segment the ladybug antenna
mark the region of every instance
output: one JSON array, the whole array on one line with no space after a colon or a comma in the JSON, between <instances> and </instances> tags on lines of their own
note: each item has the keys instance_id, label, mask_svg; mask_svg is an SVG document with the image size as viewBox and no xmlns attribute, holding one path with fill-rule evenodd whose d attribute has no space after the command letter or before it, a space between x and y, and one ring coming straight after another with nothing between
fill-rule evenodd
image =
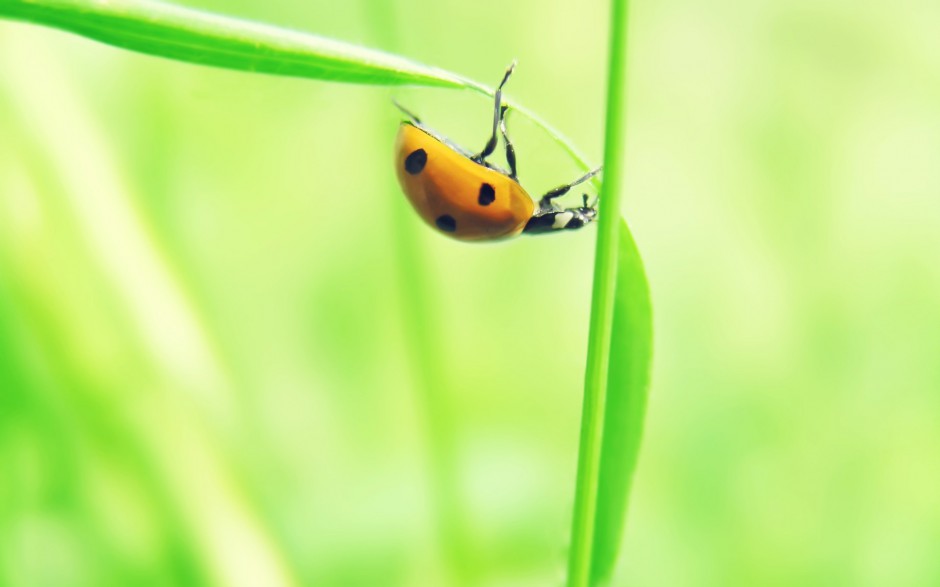
<instances>
[{"instance_id":1,"label":"ladybug antenna","mask_svg":"<svg viewBox=\"0 0 940 587\"><path fill-rule=\"evenodd\" d=\"M503 78L499 86L500 90L505 84L510 76L513 72L517 64L517 59L513 59L507 68Z\"/></svg>"},{"instance_id":2,"label":"ladybug antenna","mask_svg":"<svg viewBox=\"0 0 940 587\"><path fill-rule=\"evenodd\" d=\"M405 116L409 118L411 122L417 125L421 125L421 120L417 116L407 109L401 105L398 101L393 98L392 101L393 105L402 112Z\"/></svg>"}]
</instances>

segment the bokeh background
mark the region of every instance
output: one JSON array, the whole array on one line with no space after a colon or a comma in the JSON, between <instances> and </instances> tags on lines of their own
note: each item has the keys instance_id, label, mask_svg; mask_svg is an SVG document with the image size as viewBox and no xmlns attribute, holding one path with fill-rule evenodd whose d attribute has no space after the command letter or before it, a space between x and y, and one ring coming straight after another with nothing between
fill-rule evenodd
<instances>
[{"instance_id":1,"label":"bokeh background","mask_svg":"<svg viewBox=\"0 0 940 587\"><path fill-rule=\"evenodd\" d=\"M594 231L486 245L452 243L421 225L397 190L390 156L398 117L388 103L392 95L420 112L433 127L470 146L484 143L490 106L481 97L459 92L341 85L214 70L124 52L70 35L17 23L0 23L0 584L18 587L129 585L311 586L541 586L562 584L573 490ZM627 217L645 258L653 292L655 363L645 440L615 586L777 586L917 587L940 584L940 34L940 4L933 2L666 0L632 5ZM188 5L302 29L399 53L493 84L514 56L520 63L507 91L567 133L596 162L602 151L607 5L603 1L573 2L266 2L209 0ZM523 181L534 194L570 179L579 172L545 136L517 116L511 122Z\"/></svg>"}]
</instances>

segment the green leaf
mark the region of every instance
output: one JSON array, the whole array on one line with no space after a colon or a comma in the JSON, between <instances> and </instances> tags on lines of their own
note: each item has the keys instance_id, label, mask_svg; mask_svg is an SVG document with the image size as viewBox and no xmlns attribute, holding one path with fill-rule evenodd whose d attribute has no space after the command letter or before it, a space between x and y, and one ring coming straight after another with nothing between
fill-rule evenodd
<instances>
[{"instance_id":1,"label":"green leaf","mask_svg":"<svg viewBox=\"0 0 940 587\"><path fill-rule=\"evenodd\" d=\"M0 0L0 16L36 23L72 32L106 43L147 54L200 64L238 70L357 83L393 85L398 84L414 84L459 88L468 87L467 81L441 70L422 65L398 56L315 35L147 0L111 0L104 2L81 0Z\"/></svg>"},{"instance_id":2,"label":"green leaf","mask_svg":"<svg viewBox=\"0 0 940 587\"><path fill-rule=\"evenodd\" d=\"M596 522L593 541L594 549L591 564L591 585L602 585L608 582L615 566L626 514L631 483L638 456L646 408L652 352L652 321L650 293L641 257L626 224L621 222L617 277L615 293L612 334L598 486Z\"/></svg>"},{"instance_id":3,"label":"green leaf","mask_svg":"<svg viewBox=\"0 0 940 587\"><path fill-rule=\"evenodd\" d=\"M341 82L380 85L416 85L467 89L492 97L495 91L486 85L444 70L424 65L397 55L307 33L176 6L151 0L0 0L0 17L30 22L71 32L105 43L146 54L192 63L236 70ZM541 128L585 170L591 168L586 159L565 136L532 111L505 96L504 102ZM596 177L592 182L598 188L600 182Z\"/></svg>"}]
</instances>

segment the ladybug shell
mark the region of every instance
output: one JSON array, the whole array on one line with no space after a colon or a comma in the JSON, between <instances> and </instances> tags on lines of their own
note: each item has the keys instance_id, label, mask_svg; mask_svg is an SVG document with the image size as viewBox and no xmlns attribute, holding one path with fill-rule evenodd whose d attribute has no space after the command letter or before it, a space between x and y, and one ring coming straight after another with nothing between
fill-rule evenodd
<instances>
[{"instance_id":1,"label":"ladybug shell","mask_svg":"<svg viewBox=\"0 0 940 587\"><path fill-rule=\"evenodd\" d=\"M400 126L395 145L396 171L402 189L416 211L426 223L447 235L462 240L489 240L511 237L520 233L533 214L534 203L525 190L514 180L500 172L477 163L419 127L404 121Z\"/></svg>"}]
</instances>

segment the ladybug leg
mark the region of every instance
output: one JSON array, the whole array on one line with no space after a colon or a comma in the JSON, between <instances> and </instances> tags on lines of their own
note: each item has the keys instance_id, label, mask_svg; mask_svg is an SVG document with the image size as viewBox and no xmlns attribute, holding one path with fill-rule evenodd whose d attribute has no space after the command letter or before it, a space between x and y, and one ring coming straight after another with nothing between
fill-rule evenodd
<instances>
[{"instance_id":1,"label":"ladybug leg","mask_svg":"<svg viewBox=\"0 0 940 587\"><path fill-rule=\"evenodd\" d=\"M514 60L507 69L495 93L495 100L493 121L491 137L482 151L471 158L478 163L483 163L486 158L494 152L497 144L497 132L501 118L501 107L502 89L512 73L516 64Z\"/></svg>"},{"instance_id":2,"label":"ladybug leg","mask_svg":"<svg viewBox=\"0 0 940 587\"><path fill-rule=\"evenodd\" d=\"M594 221L597 216L596 206L598 198L589 204L587 194L582 194L582 207L562 208L556 206L552 200L566 194L571 188L587 181L599 173L603 169L599 167L570 183L558 187L544 194L539 201L539 205L522 231L532 234L546 233L566 229L570 230L580 228Z\"/></svg>"},{"instance_id":3,"label":"ladybug leg","mask_svg":"<svg viewBox=\"0 0 940 587\"><path fill-rule=\"evenodd\" d=\"M573 187L585 182L599 173L603 168L599 167L572 182L558 187L551 190L542 196L539 201L539 208L536 214L548 212L556 209L552 201L554 199L564 195ZM585 208L587 204L585 200Z\"/></svg>"},{"instance_id":4,"label":"ladybug leg","mask_svg":"<svg viewBox=\"0 0 940 587\"><path fill-rule=\"evenodd\" d=\"M588 205L588 196L584 194L582 207L559 209L555 209L545 212L538 210L530 219L522 231L531 234L539 234L552 232L560 230L572 230L580 228L594 221L598 215L596 207L597 199L592 203Z\"/></svg>"},{"instance_id":5,"label":"ladybug leg","mask_svg":"<svg viewBox=\"0 0 940 587\"><path fill-rule=\"evenodd\" d=\"M509 107L505 105L501 106L500 119L500 131L504 140L505 146L506 158L510 168L510 179L517 180L517 170L515 150L507 134L506 121L506 113Z\"/></svg>"}]
</instances>

